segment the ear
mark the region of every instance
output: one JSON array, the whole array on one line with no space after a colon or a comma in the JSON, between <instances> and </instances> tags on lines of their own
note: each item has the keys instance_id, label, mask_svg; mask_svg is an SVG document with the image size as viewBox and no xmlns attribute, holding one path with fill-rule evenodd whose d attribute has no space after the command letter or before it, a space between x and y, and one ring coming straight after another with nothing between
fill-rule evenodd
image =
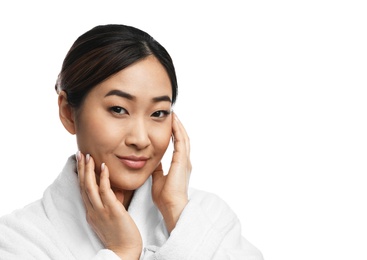
<instances>
[{"instance_id":1,"label":"ear","mask_svg":"<svg viewBox=\"0 0 367 260\"><path fill-rule=\"evenodd\" d=\"M75 127L74 114L74 110L70 105L67 100L67 94L65 91L61 91L59 94L58 98L59 114L60 119L65 128L69 133L74 135L76 132Z\"/></svg>"}]
</instances>

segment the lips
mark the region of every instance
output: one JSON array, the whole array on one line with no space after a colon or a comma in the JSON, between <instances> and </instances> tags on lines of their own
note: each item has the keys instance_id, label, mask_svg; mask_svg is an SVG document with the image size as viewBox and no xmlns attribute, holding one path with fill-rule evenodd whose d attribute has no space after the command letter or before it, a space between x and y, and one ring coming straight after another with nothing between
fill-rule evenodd
<instances>
[{"instance_id":1,"label":"lips","mask_svg":"<svg viewBox=\"0 0 367 260\"><path fill-rule=\"evenodd\" d=\"M129 168L134 169L140 169L144 167L148 159L149 158L144 157L128 156L124 156L122 157L118 156L119 160L126 166Z\"/></svg>"}]
</instances>

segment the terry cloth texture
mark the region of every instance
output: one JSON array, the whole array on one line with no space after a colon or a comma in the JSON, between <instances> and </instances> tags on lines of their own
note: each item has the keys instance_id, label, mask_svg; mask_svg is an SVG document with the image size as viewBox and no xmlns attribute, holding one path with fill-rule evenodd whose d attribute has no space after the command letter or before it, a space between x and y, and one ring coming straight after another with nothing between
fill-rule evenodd
<instances>
[{"instance_id":1,"label":"terry cloth texture","mask_svg":"<svg viewBox=\"0 0 367 260\"><path fill-rule=\"evenodd\" d=\"M104 248L102 244L86 220L86 213L80 193L76 170L75 156L71 156L59 176L44 192L43 198L25 207L0 218L0 260L44 260L48 259L57 260L107 259L116 260L121 259L113 252ZM140 231L143 241L143 249L140 259L149 260L179 260L183 259L200 260L263 260L261 252L246 240L241 234L240 222L234 213L223 200L214 194L190 188L189 197L189 202L182 213L178 222L171 234L167 232L163 218L159 211L155 206L151 197L151 188L152 182L150 178L135 193L128 210Z\"/></svg>"}]
</instances>

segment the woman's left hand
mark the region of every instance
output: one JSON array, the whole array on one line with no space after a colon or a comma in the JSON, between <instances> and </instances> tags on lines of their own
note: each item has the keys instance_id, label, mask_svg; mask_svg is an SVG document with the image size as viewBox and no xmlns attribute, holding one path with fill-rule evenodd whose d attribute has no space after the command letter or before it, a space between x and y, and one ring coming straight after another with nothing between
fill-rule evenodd
<instances>
[{"instance_id":1,"label":"woman's left hand","mask_svg":"<svg viewBox=\"0 0 367 260\"><path fill-rule=\"evenodd\" d=\"M170 168L168 174L164 175L161 163L152 174L153 179L152 192L153 201L156 205L162 214L164 218L168 231L171 232L174 228L183 210L188 202L188 188L191 171L192 168L190 160L190 145L189 138L181 122L180 122L175 114L173 114L172 130L174 143L174 150Z\"/></svg>"}]
</instances>

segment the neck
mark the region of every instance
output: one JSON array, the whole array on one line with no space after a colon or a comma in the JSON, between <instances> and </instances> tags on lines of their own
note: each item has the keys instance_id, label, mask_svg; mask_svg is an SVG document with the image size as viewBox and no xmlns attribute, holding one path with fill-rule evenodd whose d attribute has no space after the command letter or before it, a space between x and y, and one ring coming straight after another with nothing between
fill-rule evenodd
<instances>
[{"instance_id":1,"label":"neck","mask_svg":"<svg viewBox=\"0 0 367 260\"><path fill-rule=\"evenodd\" d=\"M122 203L126 210L128 210L128 208L132 199L134 192L135 191L123 190L113 190L117 199Z\"/></svg>"}]
</instances>

